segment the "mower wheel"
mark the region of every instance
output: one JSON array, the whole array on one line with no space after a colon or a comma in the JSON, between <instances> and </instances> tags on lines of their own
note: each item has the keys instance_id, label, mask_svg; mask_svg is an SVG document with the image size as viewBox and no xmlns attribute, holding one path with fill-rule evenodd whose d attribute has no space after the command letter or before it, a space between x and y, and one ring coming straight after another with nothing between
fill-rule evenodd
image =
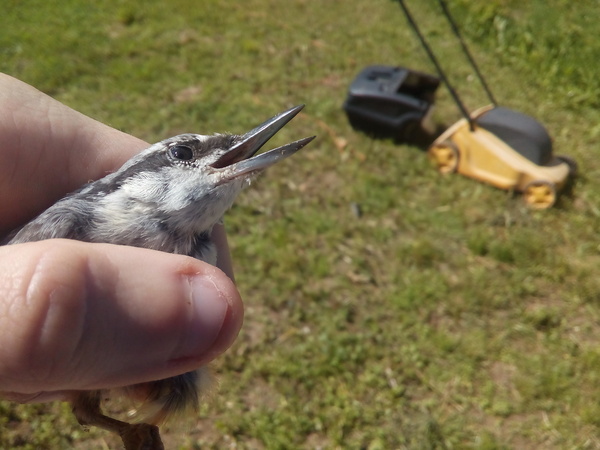
<instances>
[{"instance_id":1,"label":"mower wheel","mask_svg":"<svg viewBox=\"0 0 600 450\"><path fill-rule=\"evenodd\" d=\"M529 183L525 188L523 192L523 197L526 204L533 209L545 209L553 206L556 200L556 190L554 184L550 182L541 180L537 180Z\"/></svg>"},{"instance_id":2,"label":"mower wheel","mask_svg":"<svg viewBox=\"0 0 600 450\"><path fill-rule=\"evenodd\" d=\"M428 152L429 158L433 161L439 172L444 174L457 172L459 160L459 152L457 147L451 140L445 140L445 141L435 144L429 148Z\"/></svg>"}]
</instances>

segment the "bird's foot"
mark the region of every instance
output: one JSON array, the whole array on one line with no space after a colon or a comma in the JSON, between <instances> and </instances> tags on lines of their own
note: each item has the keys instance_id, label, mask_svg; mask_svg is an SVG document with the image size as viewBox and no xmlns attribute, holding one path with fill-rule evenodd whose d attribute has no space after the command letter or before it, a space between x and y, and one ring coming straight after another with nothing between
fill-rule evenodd
<instances>
[{"instance_id":1,"label":"bird's foot","mask_svg":"<svg viewBox=\"0 0 600 450\"><path fill-rule=\"evenodd\" d=\"M125 424L119 432L126 450L164 450L164 446L160 437L158 427L150 424L141 423L139 424Z\"/></svg>"}]
</instances>

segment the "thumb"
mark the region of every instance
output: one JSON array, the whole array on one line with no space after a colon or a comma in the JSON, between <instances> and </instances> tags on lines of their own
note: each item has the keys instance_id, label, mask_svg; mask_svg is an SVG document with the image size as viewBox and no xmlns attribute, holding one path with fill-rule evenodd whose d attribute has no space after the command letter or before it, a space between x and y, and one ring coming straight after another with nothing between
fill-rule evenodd
<instances>
[{"instance_id":1,"label":"thumb","mask_svg":"<svg viewBox=\"0 0 600 450\"><path fill-rule=\"evenodd\" d=\"M194 369L208 362L229 347L235 339L242 324L243 308L238 292L227 276L217 268L192 258L138 248L64 240L49 240L38 242L0 247L0 386L2 391L29 395L70 390L108 388L164 378Z\"/></svg>"}]
</instances>

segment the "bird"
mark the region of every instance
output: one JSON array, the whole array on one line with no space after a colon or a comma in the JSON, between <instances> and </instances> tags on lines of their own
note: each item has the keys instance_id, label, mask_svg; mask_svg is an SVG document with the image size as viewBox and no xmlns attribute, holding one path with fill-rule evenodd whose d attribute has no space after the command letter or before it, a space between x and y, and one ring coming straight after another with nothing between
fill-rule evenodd
<instances>
[{"instance_id":1,"label":"bird","mask_svg":"<svg viewBox=\"0 0 600 450\"><path fill-rule=\"evenodd\" d=\"M295 153L313 140L315 136L304 138L259 154L261 147L302 110L305 105L299 105L280 113L244 134L181 134L158 142L135 155L114 172L83 186L55 203L32 220L11 234L7 245L57 238L140 247L190 256L216 266L217 250L211 239L213 225L219 223L238 195L258 173ZM142 391L147 396L139 410L143 415L143 421L130 423L105 415L101 407L101 400L112 393L101 390L75 392L70 400L75 417L81 425L98 427L119 434L126 450L163 450L164 446L160 437L159 425L178 413L198 408L200 395L211 378L209 369L204 366L196 370L172 377L123 388L118 392L131 396Z\"/></svg>"}]
</instances>

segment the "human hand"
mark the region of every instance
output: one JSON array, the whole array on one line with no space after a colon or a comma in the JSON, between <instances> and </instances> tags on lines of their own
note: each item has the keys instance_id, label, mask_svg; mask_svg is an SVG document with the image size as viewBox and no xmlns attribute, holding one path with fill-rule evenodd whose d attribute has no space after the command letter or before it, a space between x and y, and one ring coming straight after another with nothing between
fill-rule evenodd
<instances>
[{"instance_id":1,"label":"human hand","mask_svg":"<svg viewBox=\"0 0 600 450\"><path fill-rule=\"evenodd\" d=\"M19 401L42 401L66 397L68 391L116 387L169 377L195 368L206 363L229 347L239 332L243 315L241 299L232 281L220 270L192 258L137 248L63 240L48 240L39 242L0 247L0 389L3 397ZM26 222L70 191L117 168L134 154L147 146L145 142L102 124L71 109L14 78L0 74L0 241L13 229ZM216 241L221 247L223 269L231 274L223 229L218 229Z\"/></svg>"}]
</instances>

